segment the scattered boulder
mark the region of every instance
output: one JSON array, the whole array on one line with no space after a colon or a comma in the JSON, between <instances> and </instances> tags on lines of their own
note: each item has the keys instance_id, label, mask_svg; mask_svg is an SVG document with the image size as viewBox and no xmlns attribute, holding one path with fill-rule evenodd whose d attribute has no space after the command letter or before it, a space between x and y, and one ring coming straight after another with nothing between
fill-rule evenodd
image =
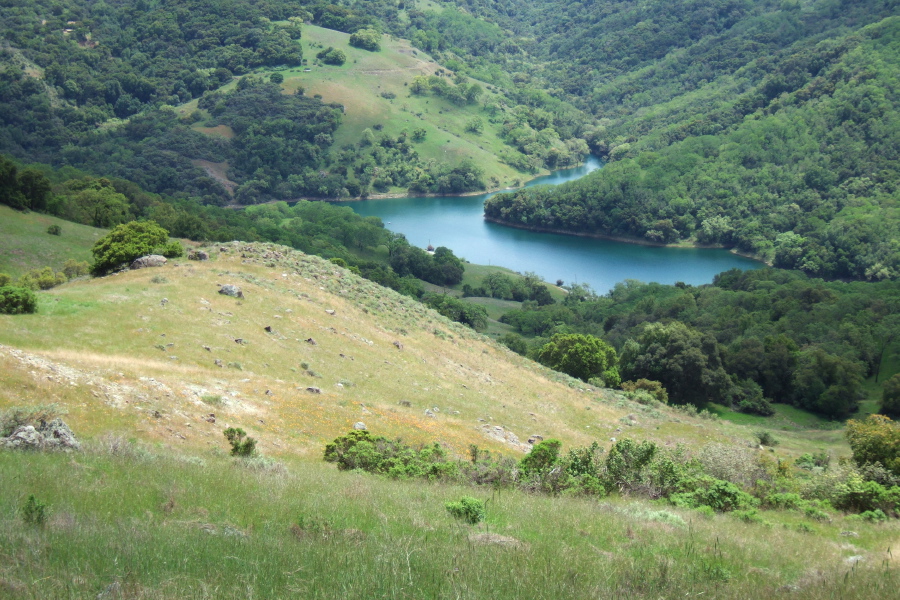
<instances>
[{"instance_id":1,"label":"scattered boulder","mask_svg":"<svg viewBox=\"0 0 900 600\"><path fill-rule=\"evenodd\" d=\"M317 345L317 343L314 339L310 337L305 340L308 344L313 345Z\"/></svg>"},{"instance_id":2,"label":"scattered boulder","mask_svg":"<svg viewBox=\"0 0 900 600\"><path fill-rule=\"evenodd\" d=\"M366 425L362 422L356 422L353 426L354 431L355 430L366 430Z\"/></svg>"},{"instance_id":3,"label":"scattered boulder","mask_svg":"<svg viewBox=\"0 0 900 600\"><path fill-rule=\"evenodd\" d=\"M67 451L80 449L80 444L69 427L60 419L56 418L48 422L42 420L38 428L31 425L25 425L17 427L8 438L0 438L0 447L8 449L33 450L62 450Z\"/></svg>"},{"instance_id":4,"label":"scattered boulder","mask_svg":"<svg viewBox=\"0 0 900 600\"><path fill-rule=\"evenodd\" d=\"M311 386L306 388L306 391L315 394L321 394L321 389L317 387L313 386Z\"/></svg>"},{"instance_id":5,"label":"scattered boulder","mask_svg":"<svg viewBox=\"0 0 900 600\"><path fill-rule=\"evenodd\" d=\"M240 298L244 298L243 292L240 287L230 284L225 284L219 289L219 293L223 295Z\"/></svg>"},{"instance_id":6,"label":"scattered boulder","mask_svg":"<svg viewBox=\"0 0 900 600\"><path fill-rule=\"evenodd\" d=\"M149 267L162 267L167 263L167 259L161 255L150 254L152 255L146 255L136 259L132 262L130 268L134 270Z\"/></svg>"},{"instance_id":7,"label":"scattered boulder","mask_svg":"<svg viewBox=\"0 0 900 600\"><path fill-rule=\"evenodd\" d=\"M533 445L544 440L544 437L538 434L533 434L528 438L527 443Z\"/></svg>"},{"instance_id":8,"label":"scattered boulder","mask_svg":"<svg viewBox=\"0 0 900 600\"><path fill-rule=\"evenodd\" d=\"M188 255L188 260L204 261L209 260L209 255L207 252L200 250L191 251Z\"/></svg>"},{"instance_id":9,"label":"scattered boulder","mask_svg":"<svg viewBox=\"0 0 900 600\"><path fill-rule=\"evenodd\" d=\"M324 311L328 314L335 317L336 311L331 309L327 309Z\"/></svg>"},{"instance_id":10,"label":"scattered boulder","mask_svg":"<svg viewBox=\"0 0 900 600\"><path fill-rule=\"evenodd\" d=\"M400 342L396 340L392 342L393 344L397 349L402 350L403 348L403 344Z\"/></svg>"}]
</instances>

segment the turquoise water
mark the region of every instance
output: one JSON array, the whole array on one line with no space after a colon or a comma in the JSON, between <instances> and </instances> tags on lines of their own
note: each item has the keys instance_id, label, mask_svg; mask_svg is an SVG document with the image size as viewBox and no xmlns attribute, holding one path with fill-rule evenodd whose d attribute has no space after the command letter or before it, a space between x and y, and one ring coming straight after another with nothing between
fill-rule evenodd
<instances>
[{"instance_id":1,"label":"turquoise water","mask_svg":"<svg viewBox=\"0 0 900 600\"><path fill-rule=\"evenodd\" d=\"M484 221L483 202L491 193L477 196L382 199L339 203L351 207L360 215L380 217L389 230L405 234L410 243L424 248L429 245L449 247L457 255L473 263L503 266L519 272L533 271L551 283L561 278L565 283L588 283L595 291L603 293L625 279L664 283L683 282L696 285L711 282L715 274L732 268L749 269L759 268L763 264L720 250L653 247L573 236L516 229ZM579 178L603 165L593 156L581 167L559 171L532 181L527 185L558 184Z\"/></svg>"}]
</instances>

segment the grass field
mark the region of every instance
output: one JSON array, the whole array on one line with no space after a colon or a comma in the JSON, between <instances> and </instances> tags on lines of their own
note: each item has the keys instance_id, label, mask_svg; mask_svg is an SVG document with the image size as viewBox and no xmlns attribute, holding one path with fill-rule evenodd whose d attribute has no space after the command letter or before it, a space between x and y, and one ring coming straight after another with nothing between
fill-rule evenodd
<instances>
[{"instance_id":1,"label":"grass field","mask_svg":"<svg viewBox=\"0 0 900 600\"><path fill-rule=\"evenodd\" d=\"M91 262L93 258L90 251L96 240L106 234L105 230L77 224L44 214L32 212L26 213L16 211L5 205L0 205L0 273L5 273L13 277L17 277L30 270L49 266L59 271L68 259ZM50 225L58 225L63 232L59 236L47 234L47 230Z\"/></svg>"},{"instance_id":2,"label":"grass field","mask_svg":"<svg viewBox=\"0 0 900 600\"><path fill-rule=\"evenodd\" d=\"M629 498L589 499L533 496L518 492L388 480L365 474L342 473L316 459L290 460L260 470L216 452L175 454L108 436L78 455L0 454L0 523L0 596L12 598L241 598L537 598L716 598L720 599L823 598L869 599L893 597L900 582L896 552L900 531L895 523L875 525L839 518L830 523L812 522L793 512L766 512L767 523L745 523L726 515L710 516ZM453 522L443 504L471 494L487 501L487 522L475 527ZM24 524L19 511L32 494L50 510L44 527Z\"/></svg>"}]
</instances>

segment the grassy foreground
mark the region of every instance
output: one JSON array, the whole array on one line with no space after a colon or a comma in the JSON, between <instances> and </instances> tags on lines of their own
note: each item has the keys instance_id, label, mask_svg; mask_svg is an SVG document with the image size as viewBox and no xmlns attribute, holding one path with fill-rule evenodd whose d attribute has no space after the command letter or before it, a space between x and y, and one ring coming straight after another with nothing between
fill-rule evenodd
<instances>
[{"instance_id":1,"label":"grassy foreground","mask_svg":"<svg viewBox=\"0 0 900 600\"><path fill-rule=\"evenodd\" d=\"M261 467L213 454L199 457L155 455L120 438L106 437L79 455L0 454L0 493L0 596L20 598L662 598L687 597L738 598L889 598L900 582L894 550L900 533L896 523L881 526L854 522L852 537L843 522L802 527L794 515L770 513L771 525L746 524L727 516L706 516L622 498L599 501L476 490L475 495L487 500L487 523L474 528L453 522L442 505L473 490L446 485L388 481L370 475L338 473L332 466L311 460ZM51 507L46 526L26 525L16 513L30 493Z\"/></svg>"}]
</instances>

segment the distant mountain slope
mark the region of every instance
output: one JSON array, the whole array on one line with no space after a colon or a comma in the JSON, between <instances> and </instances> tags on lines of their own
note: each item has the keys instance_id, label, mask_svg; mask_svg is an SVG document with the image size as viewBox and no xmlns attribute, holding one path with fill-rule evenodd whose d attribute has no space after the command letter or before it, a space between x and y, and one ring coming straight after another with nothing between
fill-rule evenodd
<instances>
[{"instance_id":1,"label":"distant mountain slope","mask_svg":"<svg viewBox=\"0 0 900 600\"><path fill-rule=\"evenodd\" d=\"M900 223L896 197L900 176L900 117L897 110L900 91L896 77L900 64L900 18L893 17L784 57L761 82L688 123L652 124L655 116L678 114L680 108L690 106L685 100L660 107L656 112L638 113L632 124L649 114L647 136L608 148L614 163L580 181L554 190L533 189L493 198L485 209L489 216L521 225L630 236L659 244L683 240L734 247L773 262L777 266L800 269L817 276L880 279L900 277L900 248L896 244Z\"/></svg>"}]
</instances>

